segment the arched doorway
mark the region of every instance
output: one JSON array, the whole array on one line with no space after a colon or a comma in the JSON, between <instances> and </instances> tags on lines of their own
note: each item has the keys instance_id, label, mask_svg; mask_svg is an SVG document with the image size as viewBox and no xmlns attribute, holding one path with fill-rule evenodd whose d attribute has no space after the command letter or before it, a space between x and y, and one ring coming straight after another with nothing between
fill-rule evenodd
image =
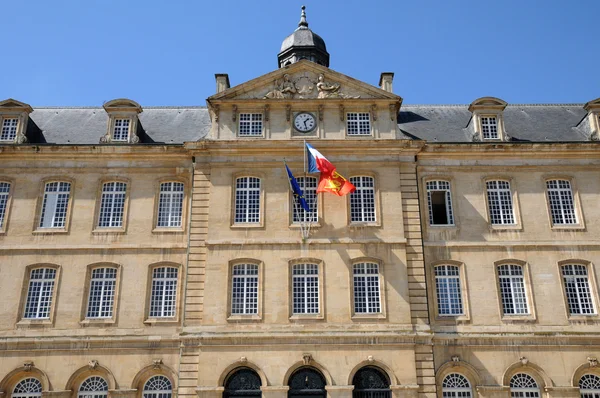
<instances>
[{"instance_id":1,"label":"arched doorway","mask_svg":"<svg viewBox=\"0 0 600 398\"><path fill-rule=\"evenodd\" d=\"M290 376L288 384L289 385L288 398L301 398L305 397L316 398L320 397L325 398L327 395L325 388L326 382L322 374L316 369L308 367L304 367L297 370Z\"/></svg>"},{"instance_id":2,"label":"arched doorway","mask_svg":"<svg viewBox=\"0 0 600 398\"><path fill-rule=\"evenodd\" d=\"M233 371L227 376L224 387L223 398L228 398L232 397L239 398L250 398L261 397L262 394L261 389L261 380L258 374L253 370L249 368L238 368Z\"/></svg>"},{"instance_id":3,"label":"arched doorway","mask_svg":"<svg viewBox=\"0 0 600 398\"><path fill-rule=\"evenodd\" d=\"M368 366L357 371L353 378L353 383L354 387L353 394L353 398L391 398L390 382L386 374L376 367Z\"/></svg>"}]
</instances>

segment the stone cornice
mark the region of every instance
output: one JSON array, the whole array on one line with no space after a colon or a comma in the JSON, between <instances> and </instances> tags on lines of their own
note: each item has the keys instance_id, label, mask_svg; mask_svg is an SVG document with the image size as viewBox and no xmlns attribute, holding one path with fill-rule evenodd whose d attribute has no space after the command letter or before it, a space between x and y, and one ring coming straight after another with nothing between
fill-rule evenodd
<instances>
[{"instance_id":1,"label":"stone cornice","mask_svg":"<svg viewBox=\"0 0 600 398\"><path fill-rule=\"evenodd\" d=\"M556 346L589 346L600 347L600 333L574 333L572 334L544 332L518 334L514 333L491 333L487 335L478 333L464 333L450 334L434 332L432 341L436 345L454 345L484 347L495 347L499 349L503 349L507 346L524 346L547 347L550 349L556 349Z\"/></svg>"},{"instance_id":2,"label":"stone cornice","mask_svg":"<svg viewBox=\"0 0 600 398\"><path fill-rule=\"evenodd\" d=\"M179 349L180 341L178 337L168 336L169 337L155 336L121 336L117 335L104 337L95 336L49 336L49 332L45 332L44 337L38 336L33 337L13 336L0 338L0 352L17 352L43 350L59 350L63 351L72 350L97 349L102 349L124 351L122 350L157 349L167 349L174 350Z\"/></svg>"},{"instance_id":3,"label":"stone cornice","mask_svg":"<svg viewBox=\"0 0 600 398\"><path fill-rule=\"evenodd\" d=\"M516 157L520 154L526 155L532 158L547 158L550 154L555 157L574 157L579 158L583 155L600 158L600 154L599 147L597 142L552 142L526 143L522 142L516 143L506 142L484 143L436 143L426 142L418 157L425 159L429 157L457 157L470 159L479 156L484 156L488 158L495 156L504 158L509 157Z\"/></svg>"},{"instance_id":4,"label":"stone cornice","mask_svg":"<svg viewBox=\"0 0 600 398\"><path fill-rule=\"evenodd\" d=\"M29 251L33 250L37 251L41 250L48 251L73 251L84 250L88 252L96 250L104 252L109 251L132 250L143 252L154 252L167 249L172 250L183 251L187 250L188 245L184 243L176 244L167 244L163 243L159 244L147 244L137 243L127 244L114 243L110 244L96 244L92 245L88 244L74 245L55 245L26 244L18 245L12 244L9 246L0 246L0 252L8 252Z\"/></svg>"},{"instance_id":5,"label":"stone cornice","mask_svg":"<svg viewBox=\"0 0 600 398\"><path fill-rule=\"evenodd\" d=\"M102 145L98 144L94 145L84 144L32 144L28 145L4 145L0 146L0 154L4 156L12 154L17 154L21 156L28 155L33 155L37 158L62 158L62 154L77 158L79 156L89 160L89 155L103 155L103 159L107 159L112 155L116 158L122 159L122 155L153 156L154 161L159 153L161 159L178 158L184 157L189 155L183 144L163 144L149 145L145 144L131 145Z\"/></svg>"}]
</instances>

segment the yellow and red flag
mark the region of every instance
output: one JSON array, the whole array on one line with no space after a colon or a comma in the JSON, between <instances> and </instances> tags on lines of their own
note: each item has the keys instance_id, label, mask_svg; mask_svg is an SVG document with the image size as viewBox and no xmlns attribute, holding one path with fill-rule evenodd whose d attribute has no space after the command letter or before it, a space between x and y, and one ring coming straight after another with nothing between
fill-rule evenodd
<instances>
[{"instance_id":1,"label":"yellow and red flag","mask_svg":"<svg viewBox=\"0 0 600 398\"><path fill-rule=\"evenodd\" d=\"M350 193L355 191L356 189L354 185L344 177L338 173L334 170L328 175L321 173L320 178L319 184L317 189L317 193L322 192L329 192L334 194L338 196L343 196Z\"/></svg>"}]
</instances>

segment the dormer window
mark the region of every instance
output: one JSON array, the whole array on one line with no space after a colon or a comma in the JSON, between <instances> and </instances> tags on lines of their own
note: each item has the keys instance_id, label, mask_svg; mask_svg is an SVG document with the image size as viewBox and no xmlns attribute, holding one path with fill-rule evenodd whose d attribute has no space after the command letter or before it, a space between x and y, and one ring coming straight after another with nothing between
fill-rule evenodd
<instances>
[{"instance_id":1,"label":"dormer window","mask_svg":"<svg viewBox=\"0 0 600 398\"><path fill-rule=\"evenodd\" d=\"M17 133L18 118L2 118L2 130L0 136L0 141L14 141Z\"/></svg>"},{"instance_id":2,"label":"dormer window","mask_svg":"<svg viewBox=\"0 0 600 398\"><path fill-rule=\"evenodd\" d=\"M470 104L469 109L473 115L468 127L471 131L473 141L508 141L510 138L504 129L503 116L503 112L507 105L506 101L492 97L484 97L476 100Z\"/></svg>"},{"instance_id":3,"label":"dormer window","mask_svg":"<svg viewBox=\"0 0 600 398\"><path fill-rule=\"evenodd\" d=\"M12 99L8 99L0 102L0 144L21 144L27 142L26 134L29 115L33 110L29 105Z\"/></svg>"},{"instance_id":4,"label":"dormer window","mask_svg":"<svg viewBox=\"0 0 600 398\"><path fill-rule=\"evenodd\" d=\"M100 139L100 143L137 144L139 141L138 131L143 130L139 120L138 116L142 111L142 107L134 101L127 99L117 99L107 102L103 106L109 116L108 129L107 133Z\"/></svg>"},{"instance_id":5,"label":"dormer window","mask_svg":"<svg viewBox=\"0 0 600 398\"><path fill-rule=\"evenodd\" d=\"M584 119L584 123L582 123L584 132L588 135L590 140L595 141L600 140L600 98L587 102L584 106L584 108L588 113L587 119Z\"/></svg>"}]
</instances>

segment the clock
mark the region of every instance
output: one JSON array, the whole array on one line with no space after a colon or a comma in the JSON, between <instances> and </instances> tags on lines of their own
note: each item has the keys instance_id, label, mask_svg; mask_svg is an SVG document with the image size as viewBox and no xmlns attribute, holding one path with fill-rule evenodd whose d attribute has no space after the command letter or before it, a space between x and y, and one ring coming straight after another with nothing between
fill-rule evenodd
<instances>
[{"instance_id":1,"label":"clock","mask_svg":"<svg viewBox=\"0 0 600 398\"><path fill-rule=\"evenodd\" d=\"M294 121L294 126L297 131L304 133L308 133L312 131L316 128L317 123L315 117L311 113L305 112L300 112L295 116Z\"/></svg>"}]
</instances>

